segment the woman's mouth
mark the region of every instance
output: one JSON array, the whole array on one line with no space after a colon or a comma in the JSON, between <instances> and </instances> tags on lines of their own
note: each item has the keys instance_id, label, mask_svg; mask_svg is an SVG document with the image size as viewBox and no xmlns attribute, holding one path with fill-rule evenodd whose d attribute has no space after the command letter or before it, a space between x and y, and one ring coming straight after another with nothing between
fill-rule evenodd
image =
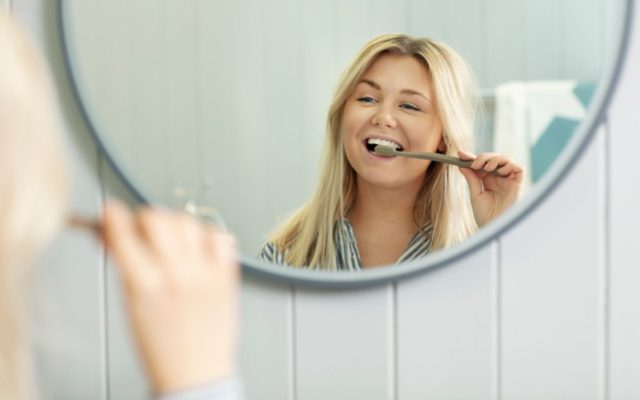
<instances>
[{"instance_id":1,"label":"woman's mouth","mask_svg":"<svg viewBox=\"0 0 640 400\"><path fill-rule=\"evenodd\" d=\"M397 142L388 139L374 138L369 138L364 141L365 146L370 153L380 156L380 155L374 152L375 147L379 145L390 147L400 151L404 149L402 145ZM386 156L381 156L384 157Z\"/></svg>"}]
</instances>

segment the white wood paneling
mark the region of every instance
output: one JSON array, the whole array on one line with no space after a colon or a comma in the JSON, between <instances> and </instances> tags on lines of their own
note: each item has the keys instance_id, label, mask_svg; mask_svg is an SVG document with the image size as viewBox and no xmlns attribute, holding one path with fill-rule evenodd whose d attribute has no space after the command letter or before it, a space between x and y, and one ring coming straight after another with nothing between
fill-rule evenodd
<instances>
[{"instance_id":1,"label":"white wood paneling","mask_svg":"<svg viewBox=\"0 0 640 400\"><path fill-rule=\"evenodd\" d=\"M496 334L499 323L495 305L498 287L495 245L489 245L458 261L425 274L397 284L397 359L398 399L406 400L431 398L436 399L493 399L496 390L494 386L497 364Z\"/></svg>"},{"instance_id":2,"label":"white wood paneling","mask_svg":"<svg viewBox=\"0 0 640 400\"><path fill-rule=\"evenodd\" d=\"M395 310L392 284L368 289L341 291L326 290L296 289L294 293L294 328L295 380L294 387L296 400L317 400L325 399L340 400L362 399L373 400L392 400L395 389L394 345L395 341L393 324Z\"/></svg>"},{"instance_id":3,"label":"white wood paneling","mask_svg":"<svg viewBox=\"0 0 640 400\"><path fill-rule=\"evenodd\" d=\"M605 59L609 59L617 49L617 38L616 36L621 26L619 21L621 21L625 12L624 11L624 6L628 0L617 0L615 1L608 1L603 4L600 9L601 14L604 16L603 21L603 30L604 34L603 39L603 55Z\"/></svg>"},{"instance_id":4,"label":"white wood paneling","mask_svg":"<svg viewBox=\"0 0 640 400\"><path fill-rule=\"evenodd\" d=\"M524 220L501 237L501 271L502 275L501 308L501 399L596 399L598 392L598 362L599 328L603 321L598 309L599 299L599 284L602 234L604 223L598 210L604 206L598 191L603 177L598 173L605 163L601 153L602 137L601 132L582 155L578 163L556 191Z\"/></svg>"},{"instance_id":5,"label":"white wood paneling","mask_svg":"<svg viewBox=\"0 0 640 400\"><path fill-rule=\"evenodd\" d=\"M427 2L420 0L408 0L408 6L409 14L407 24L409 33L429 37L436 40L442 41L446 40L445 34L447 31L447 24L449 20L448 5L448 0L435 0Z\"/></svg>"},{"instance_id":6,"label":"white wood paneling","mask_svg":"<svg viewBox=\"0 0 640 400\"><path fill-rule=\"evenodd\" d=\"M298 68L275 68L283 60L300 60L299 55L291 53L292 47L284 45L290 37L292 27L288 24L277 25L273 17L286 11L281 2L265 5L261 2L247 0L242 2L228 2L224 3L200 2L198 20L201 45L199 51L202 80L199 109L202 143L198 151L202 158L201 175L214 177L212 192L206 199L220 209L230 228L240 237L251 238L240 242L241 250L247 254L256 254L264 241L263 235L275 224L273 208L276 192L288 200L297 188L288 178L293 165L300 160L300 152L292 152L290 156L283 157L279 148L288 139L296 148L304 148L304 135L301 131L289 138L284 138L281 132L290 131L299 121L295 115L283 114L284 104L273 100L270 96L278 94L287 98L287 103L301 97L291 84L279 86L287 74L296 81ZM259 34L267 24L271 28L276 44ZM265 175L273 176L275 180L264 179ZM234 187L233 191L225 190L229 187Z\"/></svg>"},{"instance_id":7,"label":"white wood paneling","mask_svg":"<svg viewBox=\"0 0 640 400\"><path fill-rule=\"evenodd\" d=\"M312 133L305 119L309 110L304 106L305 88L299 84L304 78L302 67L303 54L309 51L304 45L302 20L298 18L282 18L283 15L300 15L302 4L285 0L275 0L267 3L259 2L261 14L257 15L244 26L245 32L238 32L238 36L249 42L253 31L249 26L257 23L264 29L262 41L257 43L251 50L258 55L259 63L255 63L249 51L236 59L236 65L244 65L243 70L252 78L248 81L255 87L262 90L268 100L259 100L250 113L258 118L252 122L247 121L238 126L238 134L243 137L244 149L248 150L242 160L243 175L251 178L241 189L246 198L253 201L245 203L246 209L234 211L243 215L241 227L248 216L259 223L259 231L253 231L257 241L246 251L255 255L264 243L266 234L275 227L274 209L281 216L300 206L307 198L311 184L307 171L303 171L302 167L309 152ZM240 122L250 119L240 105L236 103L235 119ZM254 153L262 156L260 168L252 168ZM253 128L251 136L244 137L247 128ZM250 91L246 89L247 98L252 97ZM258 190L263 190L262 195L256 195ZM283 208L284 203L293 208ZM283 198L291 199L283 202Z\"/></svg>"},{"instance_id":8,"label":"white wood paneling","mask_svg":"<svg viewBox=\"0 0 640 400\"><path fill-rule=\"evenodd\" d=\"M240 369L246 390L247 399L256 400L269 400L273 399L296 400L293 394L294 382L294 365L293 298L290 286L282 284L276 284L250 277L244 277L242 288L240 321L241 335L239 339L240 356L239 361Z\"/></svg>"},{"instance_id":9,"label":"white wood paneling","mask_svg":"<svg viewBox=\"0 0 640 400\"><path fill-rule=\"evenodd\" d=\"M94 399L106 399L105 395L107 390L104 319L104 302L102 266L102 251L93 238L85 232L64 232L52 245L51 250L46 253L41 264L41 277L36 288L36 303L38 312L34 330L36 359L38 363L38 390L49 399L71 400Z\"/></svg>"},{"instance_id":10,"label":"white wood paneling","mask_svg":"<svg viewBox=\"0 0 640 400\"><path fill-rule=\"evenodd\" d=\"M483 0L449 0L447 3L447 24L444 38L444 42L451 46L462 55L469 62L482 85L486 88L486 77L487 73L486 58L487 30L487 20L485 16L485 5Z\"/></svg>"},{"instance_id":11,"label":"white wood paneling","mask_svg":"<svg viewBox=\"0 0 640 400\"><path fill-rule=\"evenodd\" d=\"M107 339L105 368L107 373L108 391L108 399L123 399L140 400L149 398L151 390L139 360L138 355L129 327L124 300L121 291L120 279L112 259L107 256L105 272L106 281L104 290L106 294L106 301L104 306L106 315L105 334ZM134 208L136 201L110 169L104 157L99 157L100 167L100 177L101 181L107 189L106 198L118 198Z\"/></svg>"},{"instance_id":12,"label":"white wood paneling","mask_svg":"<svg viewBox=\"0 0 640 400\"><path fill-rule=\"evenodd\" d=\"M386 0L374 0L368 2L366 7L361 7L369 12L369 23L370 29L369 36L363 39L358 46L360 47L374 36L389 33L393 33L406 32L409 16L409 5L407 1L397 2L390 2ZM353 21L358 21L358 13L353 13L345 23L353 26ZM341 32L340 37L348 36L353 29L352 27Z\"/></svg>"},{"instance_id":13,"label":"white wood paneling","mask_svg":"<svg viewBox=\"0 0 640 400\"><path fill-rule=\"evenodd\" d=\"M209 168L214 180L213 193L214 204L219 207L232 229L237 229L238 213L224 207L229 192L220 188L233 187L244 187L233 172L225 175L224 171L234 171L238 165L235 157L239 151L233 144L237 134L236 122L233 117L233 107L232 98L233 88L232 83L234 48L233 43L235 39L232 34L225 35L225 29L238 23L229 17L229 9L235 6L235 2L221 2L199 1L197 19L192 23L197 24L200 45L197 56L200 66L202 81L197 93L199 100L199 116L203 118L198 122L202 135L201 148L193 149L193 153L202 159L203 168ZM247 106L252 110L255 105L251 103ZM255 11L251 10L247 12L250 16Z\"/></svg>"},{"instance_id":14,"label":"white wood paneling","mask_svg":"<svg viewBox=\"0 0 640 400\"><path fill-rule=\"evenodd\" d=\"M537 1L526 1L525 6L525 12L524 29L526 36L523 44L526 50L524 78L528 80L558 78L566 78L563 63L563 40L558 39L564 37L564 28L563 23L564 9L558 5L556 0L541 0ZM544 20L544 24L539 23Z\"/></svg>"},{"instance_id":15,"label":"white wood paneling","mask_svg":"<svg viewBox=\"0 0 640 400\"><path fill-rule=\"evenodd\" d=\"M121 293L120 281L112 260L108 258L107 267L107 296L106 311L108 318L106 333L108 340L107 354L109 359L107 364L109 391L108 399L146 399L150 397L151 390L140 361L129 327L124 300Z\"/></svg>"},{"instance_id":16,"label":"white wood paneling","mask_svg":"<svg viewBox=\"0 0 640 400\"><path fill-rule=\"evenodd\" d=\"M498 84L513 80L521 79L526 68L525 64L526 60L527 49L525 45L526 31L521 27L525 26L525 0L487 0L485 14L487 19L486 54L486 80L485 87L493 87Z\"/></svg>"},{"instance_id":17,"label":"white wood paneling","mask_svg":"<svg viewBox=\"0 0 640 400\"><path fill-rule=\"evenodd\" d=\"M157 134L159 140L166 143L164 156L168 174L168 190L179 187L185 189L189 197L196 200L196 196L203 185L202 174L202 152L198 151L202 146L201 139L202 131L200 114L202 110L200 106L199 84L203 78L203 71L199 70L200 64L194 61L194 55L198 54L200 47L205 44L199 34L197 2L185 2L163 1L161 23L164 28L162 34L164 42L157 43L159 47L163 47L162 64L153 66L164 71L165 77L160 87L164 89L163 98L163 124ZM155 193L160 198L166 198L167 193ZM176 206L184 205L176 199ZM183 170L188 173L176 173ZM179 135L170 134L178 131Z\"/></svg>"},{"instance_id":18,"label":"white wood paneling","mask_svg":"<svg viewBox=\"0 0 640 400\"><path fill-rule=\"evenodd\" d=\"M112 259L107 256L105 260L106 266L104 270L105 283L101 289L106 297L103 308L106 316L103 333L106 338L105 357L105 364L106 380L108 385L106 399L148 399L151 395L151 389L139 358L130 330L123 297L121 291L120 279ZM105 199L116 198L124 202L133 208L137 206L137 201L122 183L109 166L105 158L99 155L98 160L100 166L99 177L105 189Z\"/></svg>"},{"instance_id":19,"label":"white wood paneling","mask_svg":"<svg viewBox=\"0 0 640 400\"><path fill-rule=\"evenodd\" d=\"M389 33L376 24L382 21L374 19L373 1L355 0L346 1L334 0L307 7L323 14L329 14L329 23L332 27L330 35L324 34L325 40L330 40L332 49L329 55L340 73L353 58L356 52L369 40L373 37L374 33ZM393 13L387 17L393 21L398 18L398 13ZM338 76L331 83L335 88ZM353 21L362 21L365 23L356 25Z\"/></svg>"},{"instance_id":20,"label":"white wood paneling","mask_svg":"<svg viewBox=\"0 0 640 400\"><path fill-rule=\"evenodd\" d=\"M156 93L158 89L165 87L166 80L165 55L166 37L161 23L164 17L164 1L140 0L128 3L132 17L126 21L129 27L130 74L131 98L131 128L133 153L126 170L143 172L138 176L139 182L149 182L146 192L156 197L170 198L170 185L167 158L170 142L160 139L165 137L166 115L166 96L148 96L147 93ZM149 137L159 140L150 142ZM146 167L153 164L153 168Z\"/></svg>"},{"instance_id":21,"label":"white wood paneling","mask_svg":"<svg viewBox=\"0 0 640 400\"><path fill-rule=\"evenodd\" d=\"M567 0L563 5L563 33L564 37L563 52L564 76L571 79L596 81L602 72L602 65L593 62L593 58L603 59L604 27L606 23L602 8L603 2L596 0ZM613 4L617 1L608 1Z\"/></svg>"},{"instance_id":22,"label":"white wood paneling","mask_svg":"<svg viewBox=\"0 0 640 400\"><path fill-rule=\"evenodd\" d=\"M608 146L609 162L607 173L610 180L607 189L609 225L607 242L609 249L610 276L609 375L609 400L640 399L640 381L638 377L640 373L640 305L640 271L638 259L638 238L640 238L640 182L638 170L636 166L637 150L640 146L640 114L637 106L640 102L640 7L636 4L634 12L634 28L622 77L608 114L609 140Z\"/></svg>"}]
</instances>

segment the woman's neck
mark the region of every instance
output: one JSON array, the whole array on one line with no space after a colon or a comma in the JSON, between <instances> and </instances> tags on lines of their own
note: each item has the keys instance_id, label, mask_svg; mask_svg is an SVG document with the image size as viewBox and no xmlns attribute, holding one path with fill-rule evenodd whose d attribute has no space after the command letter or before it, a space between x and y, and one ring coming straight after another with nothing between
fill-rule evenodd
<instances>
[{"instance_id":1,"label":"woman's neck","mask_svg":"<svg viewBox=\"0 0 640 400\"><path fill-rule=\"evenodd\" d=\"M362 187L358 187L356 197L349 214L349 219L352 223L359 220L370 221L374 221L382 223L388 223L413 221L413 212L416 194L410 193L402 193L390 190L369 190Z\"/></svg>"},{"instance_id":2,"label":"woman's neck","mask_svg":"<svg viewBox=\"0 0 640 400\"><path fill-rule=\"evenodd\" d=\"M414 206L420 187L410 187L398 189L379 188L365 183L358 182L356 198L349 214L349 220L354 229L363 267L393 264L403 254L418 228L414 218Z\"/></svg>"}]
</instances>

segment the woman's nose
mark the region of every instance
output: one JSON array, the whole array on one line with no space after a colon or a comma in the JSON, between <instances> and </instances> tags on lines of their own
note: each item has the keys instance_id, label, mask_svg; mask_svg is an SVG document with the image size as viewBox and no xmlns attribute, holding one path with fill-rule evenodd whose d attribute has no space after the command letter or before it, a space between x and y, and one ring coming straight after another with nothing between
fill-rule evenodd
<instances>
[{"instance_id":1,"label":"woman's nose","mask_svg":"<svg viewBox=\"0 0 640 400\"><path fill-rule=\"evenodd\" d=\"M375 114L372 119L372 124L376 126L385 126L391 128L395 128L397 123L396 119L391 110L387 107L381 107Z\"/></svg>"}]
</instances>

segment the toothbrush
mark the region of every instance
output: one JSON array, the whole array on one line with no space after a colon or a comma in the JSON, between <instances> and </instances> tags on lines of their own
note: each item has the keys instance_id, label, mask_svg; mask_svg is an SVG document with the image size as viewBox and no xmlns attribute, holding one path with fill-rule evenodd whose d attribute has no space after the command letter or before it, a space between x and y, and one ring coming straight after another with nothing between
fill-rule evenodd
<instances>
[{"instance_id":1,"label":"toothbrush","mask_svg":"<svg viewBox=\"0 0 640 400\"><path fill-rule=\"evenodd\" d=\"M385 156L398 156L411 158L424 159L458 166L468 168L472 165L472 161L465 161L455 157L429 152L415 152L399 151L392 147L383 145L376 145L374 149L374 153Z\"/></svg>"}]
</instances>

